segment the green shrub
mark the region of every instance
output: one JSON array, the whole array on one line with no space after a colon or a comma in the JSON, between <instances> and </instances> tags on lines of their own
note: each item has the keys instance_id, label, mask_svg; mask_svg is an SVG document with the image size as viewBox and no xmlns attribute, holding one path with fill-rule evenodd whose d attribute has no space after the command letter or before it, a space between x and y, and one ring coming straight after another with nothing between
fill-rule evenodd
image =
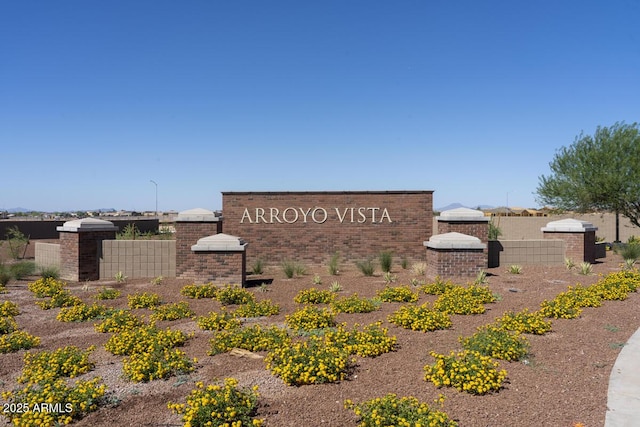
<instances>
[{"instance_id":1,"label":"green shrub","mask_svg":"<svg viewBox=\"0 0 640 427\"><path fill-rule=\"evenodd\" d=\"M624 260L630 259L634 260L638 260L640 257L640 243L635 243L635 240L634 243L629 243L619 246L617 252L621 255Z\"/></svg>"},{"instance_id":2,"label":"green shrub","mask_svg":"<svg viewBox=\"0 0 640 427\"><path fill-rule=\"evenodd\" d=\"M22 261L10 265L9 269L12 275L16 280L20 280L27 276L35 274L36 270L36 266L34 262L30 261Z\"/></svg>"},{"instance_id":3,"label":"green shrub","mask_svg":"<svg viewBox=\"0 0 640 427\"><path fill-rule=\"evenodd\" d=\"M375 272L375 265L372 259L366 259L368 260L357 261L356 264L357 267L364 276L373 276Z\"/></svg>"},{"instance_id":4,"label":"green shrub","mask_svg":"<svg viewBox=\"0 0 640 427\"><path fill-rule=\"evenodd\" d=\"M328 271L330 275L337 275L339 272L339 264L340 256L338 252L335 252L331 257L329 261L328 267Z\"/></svg>"},{"instance_id":5,"label":"green shrub","mask_svg":"<svg viewBox=\"0 0 640 427\"><path fill-rule=\"evenodd\" d=\"M381 270L385 273L387 273L391 271L392 263L393 261L393 257L392 252L388 251L383 251L379 253L379 260L381 268Z\"/></svg>"},{"instance_id":6,"label":"green shrub","mask_svg":"<svg viewBox=\"0 0 640 427\"><path fill-rule=\"evenodd\" d=\"M60 273L60 271L58 267L54 266L49 266L45 267L41 267L40 270L40 275L41 277L47 279L45 278L59 279Z\"/></svg>"}]
</instances>

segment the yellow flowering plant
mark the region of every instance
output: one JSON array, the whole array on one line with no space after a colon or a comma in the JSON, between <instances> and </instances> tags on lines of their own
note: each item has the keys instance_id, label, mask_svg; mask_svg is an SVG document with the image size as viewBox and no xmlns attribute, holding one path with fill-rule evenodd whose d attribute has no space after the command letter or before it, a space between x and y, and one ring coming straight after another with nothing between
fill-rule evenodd
<instances>
[{"instance_id":1,"label":"yellow flowering plant","mask_svg":"<svg viewBox=\"0 0 640 427\"><path fill-rule=\"evenodd\" d=\"M228 284L217 290L215 298L223 305L237 305L246 304L250 302L255 301L255 295L249 291L240 287L241 286Z\"/></svg>"},{"instance_id":2,"label":"yellow flowering plant","mask_svg":"<svg viewBox=\"0 0 640 427\"><path fill-rule=\"evenodd\" d=\"M212 283L202 284L198 285L194 284L184 286L180 291L181 295L194 299L211 298L215 298L217 291L218 287Z\"/></svg>"},{"instance_id":3,"label":"yellow flowering plant","mask_svg":"<svg viewBox=\"0 0 640 427\"><path fill-rule=\"evenodd\" d=\"M13 317L14 316L0 316L0 335L4 335L15 331L19 328L18 327L17 323Z\"/></svg>"},{"instance_id":4,"label":"yellow flowering plant","mask_svg":"<svg viewBox=\"0 0 640 427\"><path fill-rule=\"evenodd\" d=\"M17 351L24 349L29 349L40 345L40 338L23 331L18 330L7 334L0 335L0 354L4 354Z\"/></svg>"},{"instance_id":5,"label":"yellow flowering plant","mask_svg":"<svg viewBox=\"0 0 640 427\"><path fill-rule=\"evenodd\" d=\"M328 290L320 290L316 288L312 287L313 288L304 289L298 292L294 298L294 302L301 304L328 304L332 302L335 298L335 293Z\"/></svg>"},{"instance_id":6,"label":"yellow flowering plant","mask_svg":"<svg viewBox=\"0 0 640 427\"><path fill-rule=\"evenodd\" d=\"M232 315L236 317L243 317L248 318L255 317L270 316L279 314L280 310L279 305L275 304L270 300L266 300L256 301L251 301L245 304L240 305L237 309L232 312Z\"/></svg>"},{"instance_id":7,"label":"yellow flowering plant","mask_svg":"<svg viewBox=\"0 0 640 427\"><path fill-rule=\"evenodd\" d=\"M28 290L34 294L36 298L41 298L50 297L59 292L63 290L66 286L66 282L61 281L51 277L41 278L33 282L27 283Z\"/></svg>"},{"instance_id":8,"label":"yellow flowering plant","mask_svg":"<svg viewBox=\"0 0 640 427\"><path fill-rule=\"evenodd\" d=\"M389 322L406 329L425 332L443 329L447 329L452 326L452 322L448 313L433 309L427 302L419 306L411 304L403 306L387 317Z\"/></svg>"},{"instance_id":9,"label":"yellow flowering plant","mask_svg":"<svg viewBox=\"0 0 640 427\"><path fill-rule=\"evenodd\" d=\"M230 313L224 310L221 312L211 312L206 316L201 316L197 318L196 322L199 328L203 330L211 330L218 331L239 328L242 324L241 320L237 319Z\"/></svg>"},{"instance_id":10,"label":"yellow flowering plant","mask_svg":"<svg viewBox=\"0 0 640 427\"><path fill-rule=\"evenodd\" d=\"M312 305L307 305L302 308L297 310L291 314L285 316L285 322L287 326L297 332L312 331L312 330L326 328L335 326L334 314L329 310L325 308L321 309Z\"/></svg>"},{"instance_id":11,"label":"yellow flowering plant","mask_svg":"<svg viewBox=\"0 0 640 427\"><path fill-rule=\"evenodd\" d=\"M258 427L263 425L264 420L256 418L259 397L257 386L250 389L240 388L236 379L227 377L222 385L205 385L201 382L196 382L196 388L186 397L186 403L168 403L168 407L172 412L182 415L183 427Z\"/></svg>"},{"instance_id":12,"label":"yellow flowering plant","mask_svg":"<svg viewBox=\"0 0 640 427\"><path fill-rule=\"evenodd\" d=\"M150 316L151 320L158 321L171 321L191 317L195 315L195 312L191 310L187 302L185 301L179 301L181 302L163 305L152 308L153 314Z\"/></svg>"},{"instance_id":13,"label":"yellow flowering plant","mask_svg":"<svg viewBox=\"0 0 640 427\"><path fill-rule=\"evenodd\" d=\"M425 375L424 379L431 382L437 387L453 387L459 390L473 394L480 395L501 389L507 375L506 370L499 370L499 364L490 357L474 351L466 350L458 353L452 352L448 355L444 355L433 352L429 353L436 359L435 363L424 367Z\"/></svg>"},{"instance_id":14,"label":"yellow flowering plant","mask_svg":"<svg viewBox=\"0 0 640 427\"><path fill-rule=\"evenodd\" d=\"M182 346L191 336L179 330L172 330L168 328L164 330L158 328L154 325L145 325L132 329L124 330L111 336L104 346L107 351L115 355L130 355L136 353L150 352L157 348L170 348Z\"/></svg>"},{"instance_id":15,"label":"yellow flowering plant","mask_svg":"<svg viewBox=\"0 0 640 427\"><path fill-rule=\"evenodd\" d=\"M519 312L509 311L503 314L500 318L496 319L495 324L499 327L512 331L529 334L542 335L552 330L552 322L544 319L546 318L538 311L531 313L527 307Z\"/></svg>"},{"instance_id":16,"label":"yellow flowering plant","mask_svg":"<svg viewBox=\"0 0 640 427\"><path fill-rule=\"evenodd\" d=\"M377 291L376 295L381 301L386 302L415 302L418 300L418 296L417 292L414 292L410 287L405 285L406 286L400 286L392 287L386 285L384 289Z\"/></svg>"},{"instance_id":17,"label":"yellow flowering plant","mask_svg":"<svg viewBox=\"0 0 640 427\"><path fill-rule=\"evenodd\" d=\"M103 320L94 324L94 329L98 332L104 333L111 332L111 333L120 332L142 326L144 323L144 318L135 314L128 310L124 309L116 309L118 310L113 310L106 314Z\"/></svg>"},{"instance_id":18,"label":"yellow flowering plant","mask_svg":"<svg viewBox=\"0 0 640 427\"><path fill-rule=\"evenodd\" d=\"M152 309L162 304L159 294L151 293L144 292L142 293L138 293L127 296L129 308L133 309L140 308L148 308Z\"/></svg>"},{"instance_id":19,"label":"yellow flowering plant","mask_svg":"<svg viewBox=\"0 0 640 427\"><path fill-rule=\"evenodd\" d=\"M81 322L91 320L108 314L109 310L106 306L95 303L91 305L83 304L67 307L63 307L55 318L62 322Z\"/></svg>"},{"instance_id":20,"label":"yellow flowering plant","mask_svg":"<svg viewBox=\"0 0 640 427\"><path fill-rule=\"evenodd\" d=\"M476 332L470 337L460 337L459 340L465 350L474 351L483 355L498 359L513 361L519 360L528 354L529 348L529 341L519 333L511 331L492 325L486 325L478 328Z\"/></svg>"},{"instance_id":21,"label":"yellow flowering plant","mask_svg":"<svg viewBox=\"0 0 640 427\"><path fill-rule=\"evenodd\" d=\"M69 307L83 304L83 301L79 297L72 295L66 290L60 290L52 295L47 299L40 301L35 302L41 309L46 310L54 308L63 307Z\"/></svg>"},{"instance_id":22,"label":"yellow flowering plant","mask_svg":"<svg viewBox=\"0 0 640 427\"><path fill-rule=\"evenodd\" d=\"M291 342L291 338L286 330L276 326L264 327L258 325L253 326L223 330L216 332L210 342L211 346L208 355L214 355L230 351L234 348L238 348L253 351L264 351L274 349L283 346L288 346Z\"/></svg>"},{"instance_id":23,"label":"yellow flowering plant","mask_svg":"<svg viewBox=\"0 0 640 427\"><path fill-rule=\"evenodd\" d=\"M91 371L96 364L89 359L91 353L95 350L95 346L90 346L85 351L75 346L66 346L52 351L42 351L35 353L27 352L23 357L24 364L22 373L17 380L20 383L40 383L49 381L56 378L65 377L72 378Z\"/></svg>"},{"instance_id":24,"label":"yellow flowering plant","mask_svg":"<svg viewBox=\"0 0 640 427\"><path fill-rule=\"evenodd\" d=\"M11 317L16 316L20 314L20 312L19 308L17 304L11 301L5 301L1 303L0 304L0 317Z\"/></svg>"},{"instance_id":25,"label":"yellow flowering plant","mask_svg":"<svg viewBox=\"0 0 640 427\"><path fill-rule=\"evenodd\" d=\"M407 427L414 427L418 426L431 427L457 427L458 423L450 418L445 412L431 408L427 403L421 402L416 398L412 396L404 397L398 397L396 394L390 393L384 396L376 398L357 404L348 399L344 403L345 409L351 410L359 417L358 426L363 427L388 426Z\"/></svg>"},{"instance_id":26,"label":"yellow flowering plant","mask_svg":"<svg viewBox=\"0 0 640 427\"><path fill-rule=\"evenodd\" d=\"M346 324L339 324L336 329L330 329L326 331L323 338L325 345L332 345L343 349L350 354L356 354L363 357L375 357L392 351L396 348L397 337L388 335L388 329L382 327L380 321L360 328L358 324L354 325L351 330L347 329Z\"/></svg>"},{"instance_id":27,"label":"yellow flowering plant","mask_svg":"<svg viewBox=\"0 0 640 427\"><path fill-rule=\"evenodd\" d=\"M380 309L381 303L380 299L376 298L360 298L357 293L350 296L338 299L331 303L331 309L337 313L369 313Z\"/></svg>"}]
</instances>

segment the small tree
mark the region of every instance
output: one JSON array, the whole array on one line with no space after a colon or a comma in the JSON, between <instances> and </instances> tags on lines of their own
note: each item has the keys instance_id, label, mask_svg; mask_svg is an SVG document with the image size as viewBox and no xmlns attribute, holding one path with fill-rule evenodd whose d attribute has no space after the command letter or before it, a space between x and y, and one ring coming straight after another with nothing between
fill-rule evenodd
<instances>
[{"instance_id":1,"label":"small tree","mask_svg":"<svg viewBox=\"0 0 640 427\"><path fill-rule=\"evenodd\" d=\"M640 227L640 131L636 122L630 125L618 122L610 127L598 127L593 136L581 133L570 147L561 147L550 164L551 175L540 177L537 192L539 202L563 209L581 212L597 210L611 211L627 217L633 225ZM616 240L619 240L618 226L616 232Z\"/></svg>"},{"instance_id":2,"label":"small tree","mask_svg":"<svg viewBox=\"0 0 640 427\"><path fill-rule=\"evenodd\" d=\"M29 238L20 231L16 225L7 229L6 234L8 244L10 253L12 258L16 260L24 256L24 253L29 242Z\"/></svg>"}]
</instances>

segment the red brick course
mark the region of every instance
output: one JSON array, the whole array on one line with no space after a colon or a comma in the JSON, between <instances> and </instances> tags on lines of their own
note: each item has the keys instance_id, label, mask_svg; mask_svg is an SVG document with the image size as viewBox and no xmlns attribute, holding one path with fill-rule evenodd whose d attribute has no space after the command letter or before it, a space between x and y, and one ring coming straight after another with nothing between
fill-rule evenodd
<instances>
[{"instance_id":1,"label":"red brick course","mask_svg":"<svg viewBox=\"0 0 640 427\"><path fill-rule=\"evenodd\" d=\"M181 273L180 278L193 280L196 283L206 283L210 282L214 283L223 284L230 283L244 285L246 278L246 252L242 251L217 252L199 251L193 253L185 270Z\"/></svg>"},{"instance_id":2,"label":"red brick course","mask_svg":"<svg viewBox=\"0 0 640 427\"><path fill-rule=\"evenodd\" d=\"M63 279L76 281L93 280L99 280L99 267L101 244L103 240L114 240L116 235L116 230L110 230L107 231L60 232L60 262L61 268L60 275Z\"/></svg>"},{"instance_id":3,"label":"red brick course","mask_svg":"<svg viewBox=\"0 0 640 427\"><path fill-rule=\"evenodd\" d=\"M410 260L424 260L424 243L433 233L433 218L432 191L363 191L359 192L223 192L223 233L243 238L251 247L251 261L257 258L270 262L279 262L285 259L298 260L317 264L326 263L333 253L339 252L343 260L355 260L377 255L381 250L391 250L396 257L405 257Z\"/></svg>"},{"instance_id":4,"label":"red brick course","mask_svg":"<svg viewBox=\"0 0 640 427\"><path fill-rule=\"evenodd\" d=\"M460 278L471 278L476 277L479 272L487 268L487 254L481 249L441 249L427 248L426 259L426 276L430 278L434 278L438 276L446 280Z\"/></svg>"},{"instance_id":5,"label":"red brick course","mask_svg":"<svg viewBox=\"0 0 640 427\"><path fill-rule=\"evenodd\" d=\"M560 239L565 241L565 258L569 258L577 262L585 262L594 263L596 259L595 235L595 231L577 232L549 232L545 231L542 236L546 239Z\"/></svg>"},{"instance_id":6,"label":"red brick course","mask_svg":"<svg viewBox=\"0 0 640 427\"><path fill-rule=\"evenodd\" d=\"M196 265L201 262L196 253L192 252L191 247L196 244L199 239L220 233L222 229L222 224L219 220L215 222L176 222L175 227L176 249L176 277L181 278L192 278L183 276L185 273L190 271L192 272L197 270Z\"/></svg>"}]
</instances>

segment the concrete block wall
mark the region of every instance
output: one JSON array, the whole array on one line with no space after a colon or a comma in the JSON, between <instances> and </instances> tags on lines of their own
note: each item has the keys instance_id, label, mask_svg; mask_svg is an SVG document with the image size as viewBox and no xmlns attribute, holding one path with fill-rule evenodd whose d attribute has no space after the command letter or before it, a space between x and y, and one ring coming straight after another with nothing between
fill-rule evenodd
<instances>
[{"instance_id":1,"label":"concrete block wall","mask_svg":"<svg viewBox=\"0 0 640 427\"><path fill-rule=\"evenodd\" d=\"M53 267L60 268L60 244L53 243L49 243L35 242L35 262L37 266L42 267Z\"/></svg>"},{"instance_id":2,"label":"concrete block wall","mask_svg":"<svg viewBox=\"0 0 640 427\"><path fill-rule=\"evenodd\" d=\"M112 279L119 271L130 278L152 278L160 276L167 277L176 277L176 241L172 240L103 240L101 247L100 270L100 279Z\"/></svg>"},{"instance_id":3,"label":"concrete block wall","mask_svg":"<svg viewBox=\"0 0 640 427\"><path fill-rule=\"evenodd\" d=\"M564 263L565 253L565 247L564 240L558 239L515 240L501 240L499 240L500 247L499 262L499 266L507 266L515 264L524 265L536 264L555 265L560 265Z\"/></svg>"}]
</instances>

